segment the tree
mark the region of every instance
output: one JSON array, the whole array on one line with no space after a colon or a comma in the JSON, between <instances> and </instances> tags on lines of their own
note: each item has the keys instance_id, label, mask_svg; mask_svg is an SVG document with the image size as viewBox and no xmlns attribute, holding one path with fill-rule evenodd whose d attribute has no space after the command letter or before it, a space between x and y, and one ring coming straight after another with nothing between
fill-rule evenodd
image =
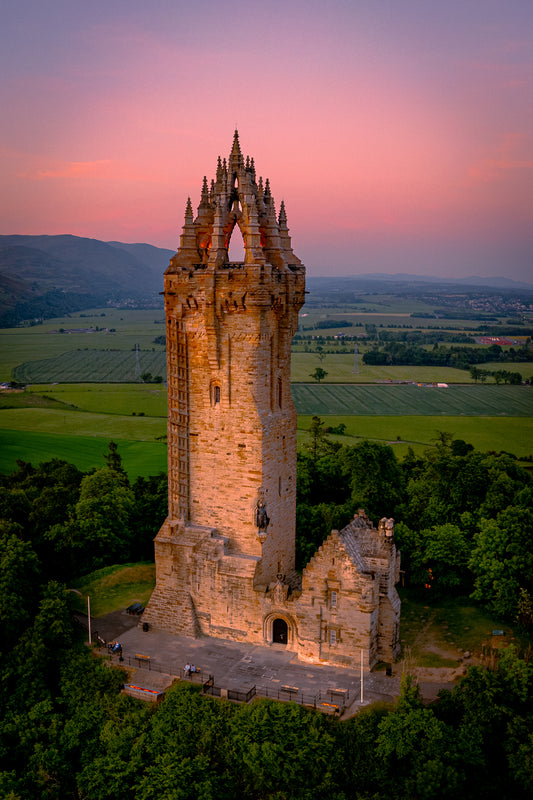
<instances>
[{"instance_id":1,"label":"tree","mask_svg":"<svg viewBox=\"0 0 533 800\"><path fill-rule=\"evenodd\" d=\"M131 487L135 497L135 505L132 513L131 524L135 532L135 537L132 543L132 550L131 557L135 560L148 560L153 559L153 540L168 512L168 484L166 472L158 475L145 478L139 475Z\"/></svg>"},{"instance_id":2,"label":"tree","mask_svg":"<svg viewBox=\"0 0 533 800\"><path fill-rule=\"evenodd\" d=\"M533 510L529 508L515 507L511 506L499 513L495 519L483 519L473 541L475 545L470 562L470 567L475 576L473 598L486 604L499 616L506 619L514 620L519 612L519 602L522 589L529 593L533 592Z\"/></svg>"},{"instance_id":3,"label":"tree","mask_svg":"<svg viewBox=\"0 0 533 800\"><path fill-rule=\"evenodd\" d=\"M130 523L134 508L135 498L125 475L107 467L105 467L85 477L81 483L80 498L74 511L80 539L84 544L84 548L91 559L93 569L120 560L128 555L133 532Z\"/></svg>"},{"instance_id":4,"label":"tree","mask_svg":"<svg viewBox=\"0 0 533 800\"><path fill-rule=\"evenodd\" d=\"M455 798L461 794L462 774L457 768L457 736L451 727L437 718L432 709L423 707L418 689L413 683L411 675L404 675L402 679L401 694L397 712L385 716L378 726L377 754L385 763L389 775L394 775L396 785L392 791L394 797L409 797L425 799L448 797Z\"/></svg>"},{"instance_id":5,"label":"tree","mask_svg":"<svg viewBox=\"0 0 533 800\"><path fill-rule=\"evenodd\" d=\"M459 527L449 523L421 531L418 536L418 545L411 554L412 576L413 581L439 595L446 594L460 590L468 590L470 574L468 568L471 546L463 532Z\"/></svg>"},{"instance_id":6,"label":"tree","mask_svg":"<svg viewBox=\"0 0 533 800\"><path fill-rule=\"evenodd\" d=\"M346 481L350 487L352 504L356 508L360 507L365 509L370 517L377 518L384 516L391 516L395 513L394 509L402 499L403 483L403 477L401 469L393 450L390 446L368 441L364 441L352 447L342 446L337 455L341 479Z\"/></svg>"},{"instance_id":7,"label":"tree","mask_svg":"<svg viewBox=\"0 0 533 800\"><path fill-rule=\"evenodd\" d=\"M122 459L118 451L118 446L115 442L111 440L108 444L108 452L104 456L108 468L125 476L126 474L122 464Z\"/></svg>"},{"instance_id":8,"label":"tree","mask_svg":"<svg viewBox=\"0 0 533 800\"><path fill-rule=\"evenodd\" d=\"M16 525L4 521L0 523L0 638L2 650L7 649L13 645L31 619L37 597L37 588L40 575L40 565L37 557L30 543L22 541L17 534L19 529Z\"/></svg>"},{"instance_id":9,"label":"tree","mask_svg":"<svg viewBox=\"0 0 533 800\"><path fill-rule=\"evenodd\" d=\"M328 375L328 372L326 371L321 367L317 367L314 372L309 376L313 378L319 383Z\"/></svg>"}]
</instances>

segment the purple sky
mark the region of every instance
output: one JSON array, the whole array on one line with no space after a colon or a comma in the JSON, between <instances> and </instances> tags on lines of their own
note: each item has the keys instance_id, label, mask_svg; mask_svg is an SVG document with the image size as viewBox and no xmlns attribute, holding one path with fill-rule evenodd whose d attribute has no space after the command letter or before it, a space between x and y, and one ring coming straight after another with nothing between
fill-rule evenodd
<instances>
[{"instance_id":1,"label":"purple sky","mask_svg":"<svg viewBox=\"0 0 533 800\"><path fill-rule=\"evenodd\" d=\"M203 175L214 176L217 155L228 156L234 129L238 125L243 153L254 156L258 173L270 178L276 203L285 200L294 249L313 275L379 272L406 272L449 276L500 275L533 282L533 0L296 0L246 1L114 0L19 0L4 5L0 35L1 87L0 172L3 189L0 210L0 233L70 233L107 240L140 241L176 248L188 194L197 206Z\"/></svg>"}]
</instances>

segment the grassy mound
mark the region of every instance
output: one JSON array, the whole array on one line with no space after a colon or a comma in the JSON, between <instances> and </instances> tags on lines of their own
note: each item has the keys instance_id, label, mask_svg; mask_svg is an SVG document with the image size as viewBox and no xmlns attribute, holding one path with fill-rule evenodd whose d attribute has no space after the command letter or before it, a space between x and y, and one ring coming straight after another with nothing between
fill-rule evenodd
<instances>
[{"instance_id":1,"label":"grassy mound","mask_svg":"<svg viewBox=\"0 0 533 800\"><path fill-rule=\"evenodd\" d=\"M109 566L96 571L73 582L71 588L79 592L76 596L74 603L76 610L86 614L87 608L87 597L90 596L91 616L97 617L115 611L124 609L136 601L146 605L152 593L155 583L155 564L148 562L140 562L130 564Z\"/></svg>"}]
</instances>

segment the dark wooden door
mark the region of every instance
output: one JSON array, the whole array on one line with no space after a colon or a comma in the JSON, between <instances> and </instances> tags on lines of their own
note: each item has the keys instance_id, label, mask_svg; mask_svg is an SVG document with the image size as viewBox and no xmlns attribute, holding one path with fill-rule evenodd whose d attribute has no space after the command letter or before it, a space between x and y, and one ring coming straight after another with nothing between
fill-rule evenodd
<instances>
[{"instance_id":1,"label":"dark wooden door","mask_svg":"<svg viewBox=\"0 0 533 800\"><path fill-rule=\"evenodd\" d=\"M286 622L282 619L278 618L273 621L273 643L287 644L288 627Z\"/></svg>"}]
</instances>

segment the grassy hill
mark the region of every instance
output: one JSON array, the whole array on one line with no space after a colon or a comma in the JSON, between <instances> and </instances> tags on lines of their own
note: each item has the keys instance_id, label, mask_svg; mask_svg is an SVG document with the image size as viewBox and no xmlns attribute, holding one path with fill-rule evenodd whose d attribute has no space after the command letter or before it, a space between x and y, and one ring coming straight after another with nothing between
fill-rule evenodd
<instances>
[{"instance_id":1,"label":"grassy hill","mask_svg":"<svg viewBox=\"0 0 533 800\"><path fill-rule=\"evenodd\" d=\"M97 240L68 235L52 236L32 236L12 235L0 237L0 326L4 327L18 324L24 320L45 319L111 302L120 304L159 303L158 293L162 288L163 273L174 252L144 244L107 243Z\"/></svg>"}]
</instances>

